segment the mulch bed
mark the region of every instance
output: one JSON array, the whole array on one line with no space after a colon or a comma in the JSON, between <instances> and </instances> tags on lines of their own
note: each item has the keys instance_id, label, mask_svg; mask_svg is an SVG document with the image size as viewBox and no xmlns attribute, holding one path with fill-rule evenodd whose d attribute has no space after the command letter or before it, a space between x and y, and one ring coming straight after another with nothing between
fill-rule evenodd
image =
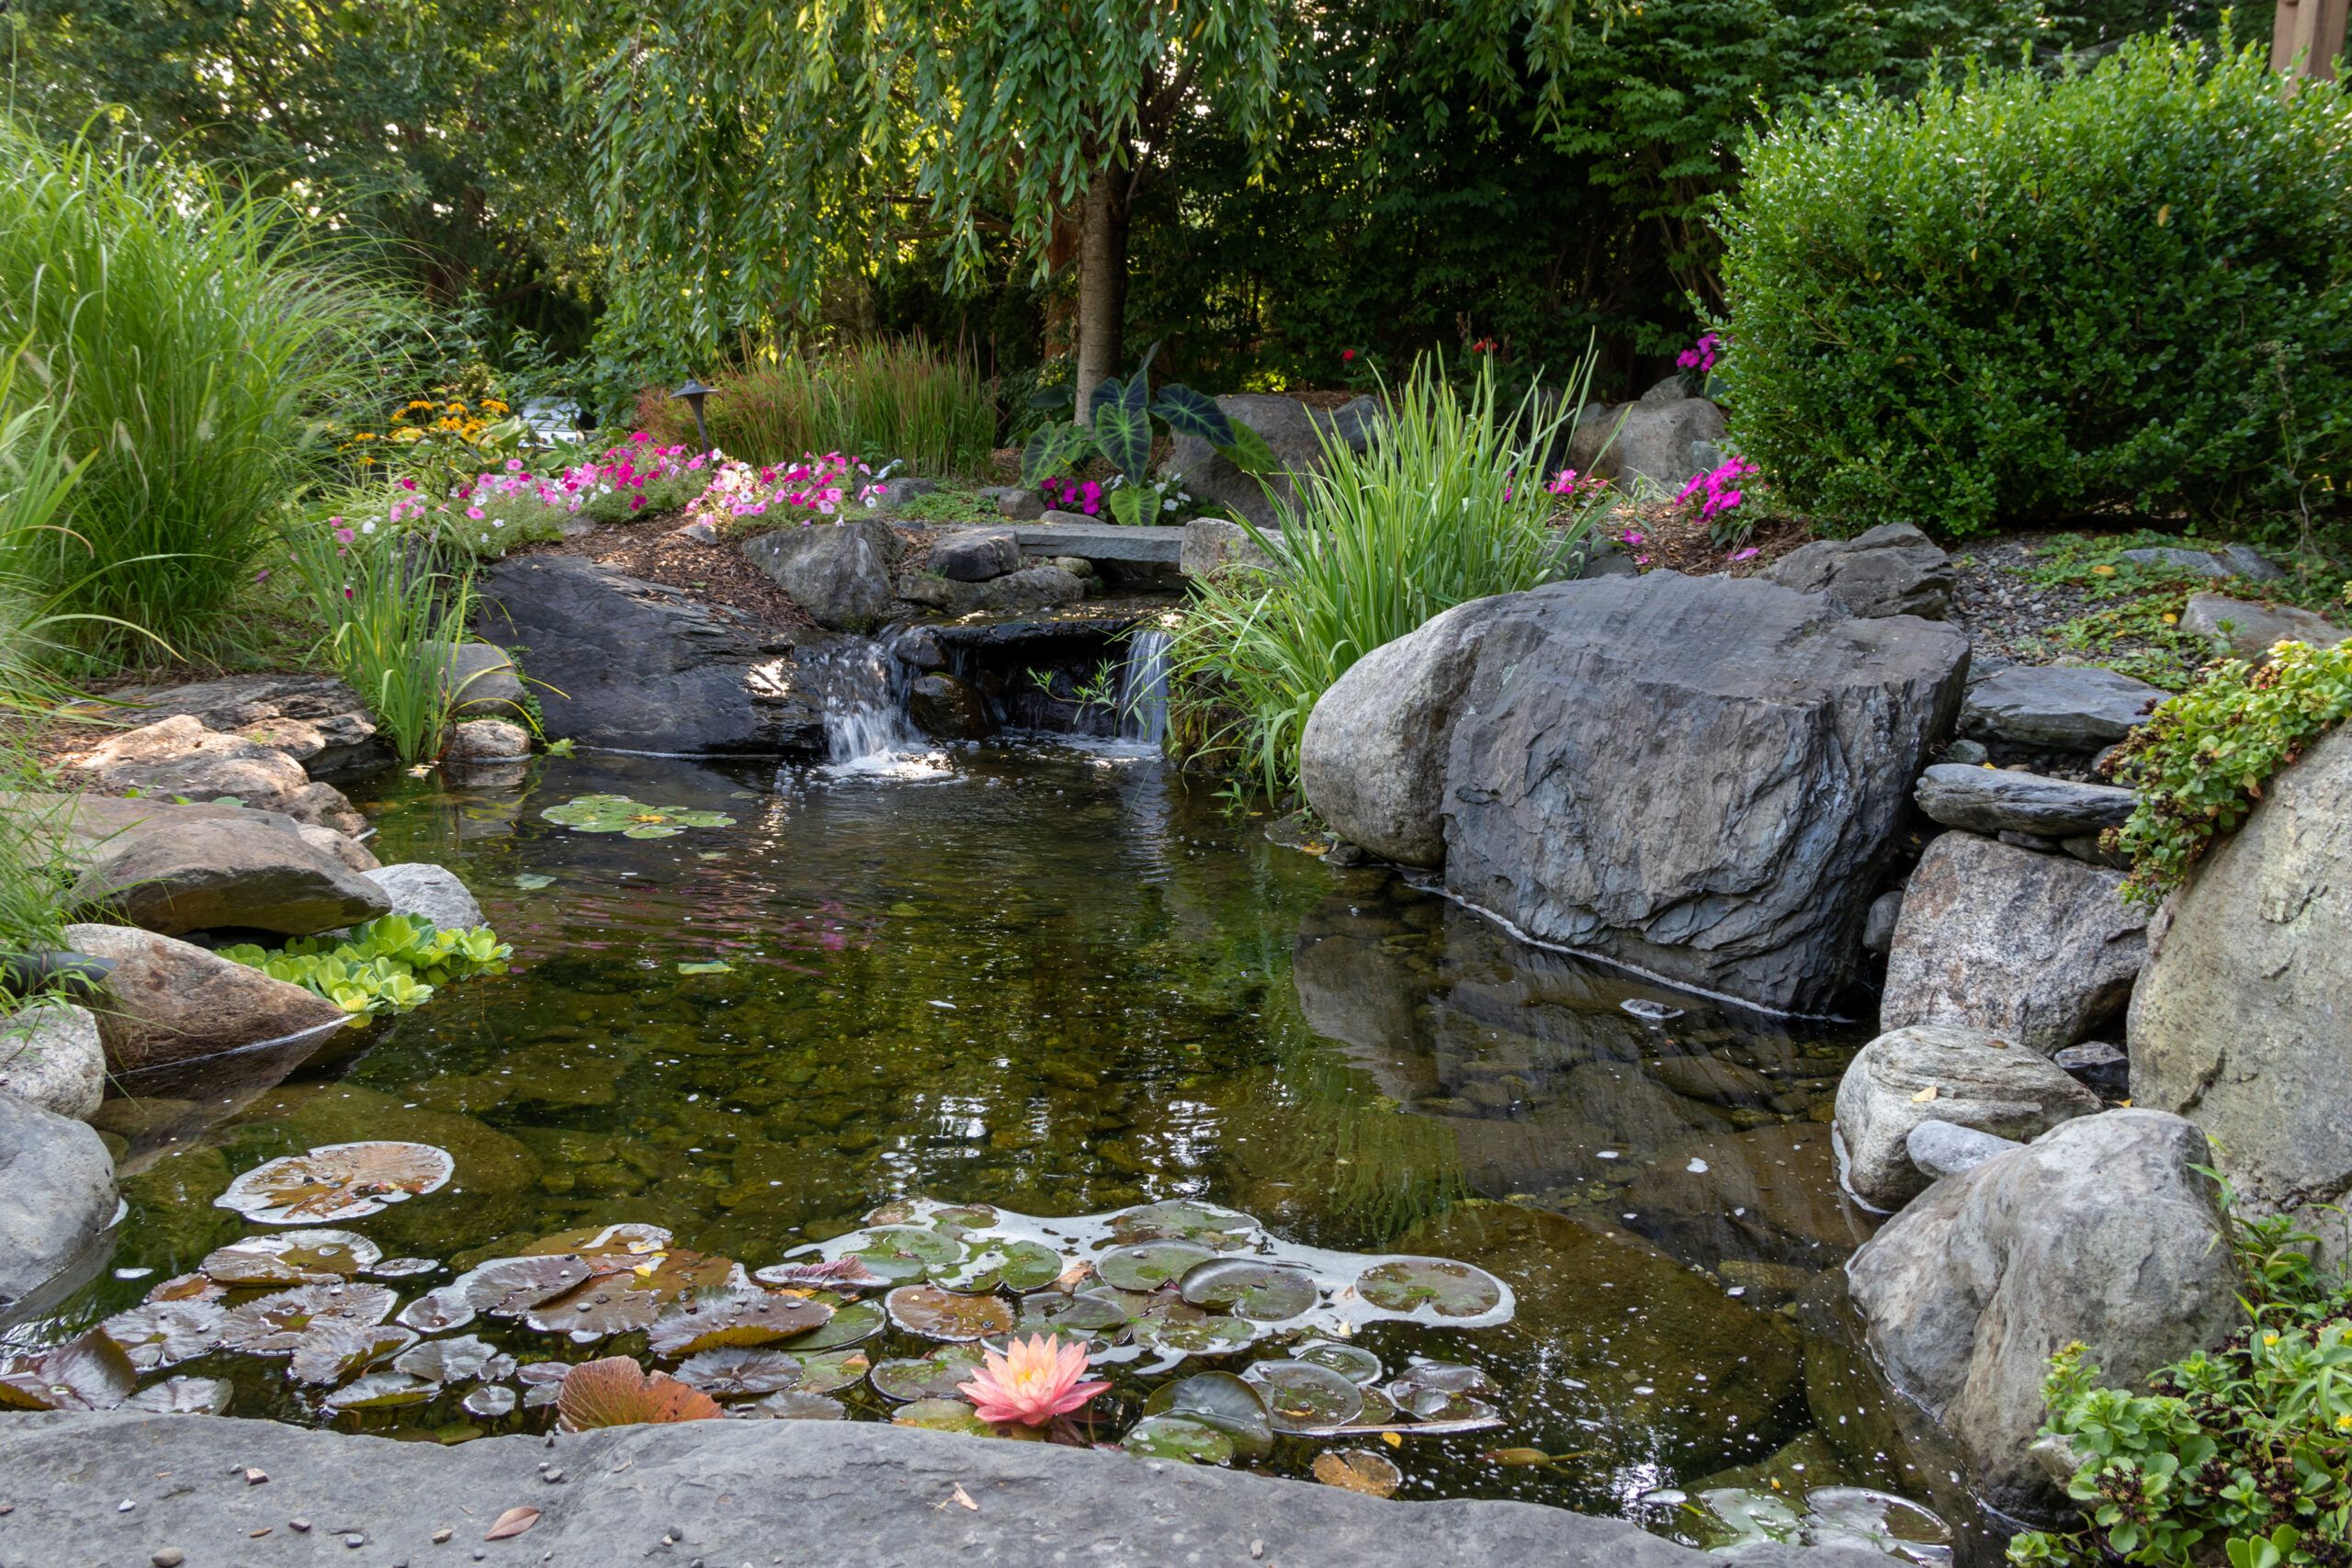
<instances>
[{"instance_id":1,"label":"mulch bed","mask_svg":"<svg viewBox=\"0 0 2352 1568\"><path fill-rule=\"evenodd\" d=\"M677 535L674 515L601 527L571 540L526 547L516 554L566 554L582 556L622 573L686 592L724 618L763 634L815 632L818 625L779 585L740 553L740 539L725 536L707 544Z\"/></svg>"}]
</instances>

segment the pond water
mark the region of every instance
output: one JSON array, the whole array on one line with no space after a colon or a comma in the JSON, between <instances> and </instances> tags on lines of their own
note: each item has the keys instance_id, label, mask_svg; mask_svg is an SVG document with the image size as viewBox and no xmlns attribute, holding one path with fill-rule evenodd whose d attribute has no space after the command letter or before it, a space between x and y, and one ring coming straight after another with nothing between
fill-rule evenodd
<instances>
[{"instance_id":1,"label":"pond water","mask_svg":"<svg viewBox=\"0 0 2352 1568\"><path fill-rule=\"evenodd\" d=\"M1860 1033L1736 1014L1625 974L1515 943L1483 919L1378 869L1340 869L1285 846L1136 747L989 746L829 774L616 756L546 760L522 788L475 791L401 779L368 802L383 861L435 860L460 874L515 954L511 972L448 986L419 1010L350 1032L305 1061L271 1055L131 1086L98 1119L125 1146L127 1216L112 1270L13 1344L61 1342L260 1227L213 1202L233 1177L274 1157L350 1139L413 1139L455 1156L451 1185L339 1226L435 1269L387 1281L403 1300L552 1234L631 1221L755 1270L860 1226L877 1206L910 1196L1063 1218L1183 1198L1243 1211L1288 1247L1458 1258L1509 1283L1517 1313L1497 1327L1369 1321L1352 1337L1394 1376L1421 1356L1481 1369L1500 1425L1463 1435L1278 1441L1261 1466L1299 1476L1333 1446L1381 1453L1402 1472L1401 1497L1507 1496L1627 1517L1694 1542L1723 1539L1688 1498L1783 1526L1795 1511L1884 1517L1860 1487L1909 1497L1957 1527L1963 1559L1984 1551L1963 1493L1854 1348L1837 1270L1871 1223L1838 1194L1827 1123L1833 1089ZM549 1426L544 1406L483 1416L447 1394L391 1408L334 1412L277 1359L213 1351L167 1370L234 1383L233 1412L441 1440ZM648 840L577 830L541 814L594 794L733 818ZM642 1332L586 1345L487 1317L465 1328L525 1361L649 1353ZM1106 1409L1132 1421L1146 1388L1116 1365ZM890 1404L863 1383L833 1391L854 1416L887 1420ZM1263 1346L1184 1367L1241 1369ZM921 1353L891 1338L873 1358Z\"/></svg>"}]
</instances>

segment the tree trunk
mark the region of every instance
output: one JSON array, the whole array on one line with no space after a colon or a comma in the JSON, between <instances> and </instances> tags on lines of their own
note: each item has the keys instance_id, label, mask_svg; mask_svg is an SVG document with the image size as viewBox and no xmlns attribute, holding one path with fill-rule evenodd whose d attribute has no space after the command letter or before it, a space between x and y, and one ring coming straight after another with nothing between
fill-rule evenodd
<instances>
[{"instance_id":1,"label":"tree trunk","mask_svg":"<svg viewBox=\"0 0 2352 1568\"><path fill-rule=\"evenodd\" d=\"M1125 175L1108 163L1095 173L1086 196L1080 260L1076 386L1077 417L1082 422L1090 417L1091 394L1103 379L1121 371L1128 224Z\"/></svg>"}]
</instances>

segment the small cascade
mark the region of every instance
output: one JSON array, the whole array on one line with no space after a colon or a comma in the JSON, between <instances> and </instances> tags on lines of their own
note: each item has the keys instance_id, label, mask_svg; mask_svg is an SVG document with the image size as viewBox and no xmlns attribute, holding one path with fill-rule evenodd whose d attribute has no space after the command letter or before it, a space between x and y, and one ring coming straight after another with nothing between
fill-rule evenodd
<instances>
[{"instance_id":1,"label":"small cascade","mask_svg":"<svg viewBox=\"0 0 2352 1568\"><path fill-rule=\"evenodd\" d=\"M1171 635L1155 627L1139 626L1129 635L1122 671L1117 714L1119 740L1158 748L1163 743L1167 723L1167 691Z\"/></svg>"},{"instance_id":2,"label":"small cascade","mask_svg":"<svg viewBox=\"0 0 2352 1568\"><path fill-rule=\"evenodd\" d=\"M909 732L904 716L904 667L881 643L845 636L801 656L802 676L822 716L831 763L836 766L871 764L921 745Z\"/></svg>"}]
</instances>

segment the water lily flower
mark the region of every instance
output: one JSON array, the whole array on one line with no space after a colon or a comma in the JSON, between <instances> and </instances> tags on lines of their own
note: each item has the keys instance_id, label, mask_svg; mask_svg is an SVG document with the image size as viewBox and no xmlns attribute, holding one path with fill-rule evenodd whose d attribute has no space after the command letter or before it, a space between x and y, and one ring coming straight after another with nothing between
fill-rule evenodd
<instances>
[{"instance_id":1,"label":"water lily flower","mask_svg":"<svg viewBox=\"0 0 2352 1568\"><path fill-rule=\"evenodd\" d=\"M1088 1368L1089 1353L1083 1343L1063 1343L1057 1337L1039 1334L1027 1339L1011 1338L1006 1353L985 1350L983 1367L957 1391L971 1398L981 1420L1039 1427L1057 1416L1078 1409L1111 1386L1106 1381L1080 1382Z\"/></svg>"}]
</instances>

